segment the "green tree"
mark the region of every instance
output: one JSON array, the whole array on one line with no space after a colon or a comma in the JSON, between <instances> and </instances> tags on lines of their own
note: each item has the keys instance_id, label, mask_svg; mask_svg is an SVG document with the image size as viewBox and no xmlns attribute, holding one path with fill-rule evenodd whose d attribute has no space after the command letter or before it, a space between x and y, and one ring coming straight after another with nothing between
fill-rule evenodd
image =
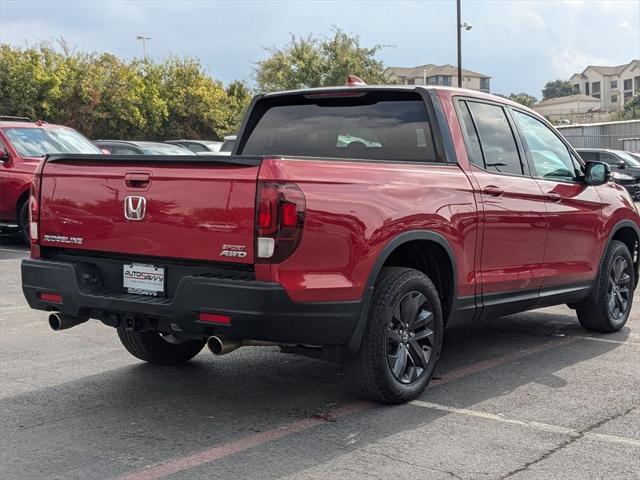
<instances>
[{"instance_id":1,"label":"green tree","mask_svg":"<svg viewBox=\"0 0 640 480\"><path fill-rule=\"evenodd\" d=\"M521 104L527 107L531 108L537 103L537 99L533 96L523 92L519 93L511 93L507 98L513 101Z\"/></svg>"},{"instance_id":2,"label":"green tree","mask_svg":"<svg viewBox=\"0 0 640 480\"><path fill-rule=\"evenodd\" d=\"M351 35L338 28L334 28L332 37L320 39L310 36L302 38L292 35L288 44L282 48L269 48L270 57L265 60L256 63L255 71L259 91L270 91L329 86L343 85L349 74L357 75L370 84L389 83L383 63L374 57L383 48L381 44L370 47L363 47L358 36Z\"/></svg>"},{"instance_id":3,"label":"green tree","mask_svg":"<svg viewBox=\"0 0 640 480\"><path fill-rule=\"evenodd\" d=\"M244 82L236 80L230 83L226 89L226 101L222 124L219 133L222 135L236 133L252 99L252 92Z\"/></svg>"},{"instance_id":4,"label":"green tree","mask_svg":"<svg viewBox=\"0 0 640 480\"><path fill-rule=\"evenodd\" d=\"M575 93L571 84L569 81L557 80L546 82L546 84L542 91L543 100L560 97L571 95Z\"/></svg>"},{"instance_id":5,"label":"green tree","mask_svg":"<svg viewBox=\"0 0 640 480\"><path fill-rule=\"evenodd\" d=\"M162 140L179 137L216 139L237 129L252 94L243 82L233 82L227 87L207 74L197 59L173 57L157 64L145 58L128 62L108 53L98 54L71 50L62 40L57 46L44 42L28 48L18 48L0 44L0 113L6 115L22 115L68 125L77 129L91 138L146 139Z\"/></svg>"},{"instance_id":6,"label":"green tree","mask_svg":"<svg viewBox=\"0 0 640 480\"><path fill-rule=\"evenodd\" d=\"M626 103L622 111L618 113L617 118L619 120L629 120L640 119L640 94L636 94L633 98Z\"/></svg>"}]
</instances>

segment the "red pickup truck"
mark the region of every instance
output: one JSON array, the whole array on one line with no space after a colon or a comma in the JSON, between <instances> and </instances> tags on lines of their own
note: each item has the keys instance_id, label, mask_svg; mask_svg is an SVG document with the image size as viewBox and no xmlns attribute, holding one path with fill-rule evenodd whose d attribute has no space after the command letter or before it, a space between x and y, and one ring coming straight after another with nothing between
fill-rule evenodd
<instances>
[{"instance_id":1,"label":"red pickup truck","mask_svg":"<svg viewBox=\"0 0 640 480\"><path fill-rule=\"evenodd\" d=\"M206 344L218 355L243 345L278 344L285 350L341 361L357 395L393 404L413 399L425 389L440 354L444 327L556 304L570 304L584 328L604 333L620 330L629 317L639 267L640 215L626 190L609 181L609 166L598 162L583 162L565 140L538 114L508 100L476 92L449 88L352 86L266 94L255 97L231 156L176 157L55 155L39 166L31 191L31 259L22 262L23 291L32 308L52 312L48 322L56 330L72 327L92 318L116 328L124 347L137 358L157 364L174 364L192 359Z\"/></svg>"},{"instance_id":2,"label":"red pickup truck","mask_svg":"<svg viewBox=\"0 0 640 480\"><path fill-rule=\"evenodd\" d=\"M57 153L83 153L98 154L103 153L86 138L71 128L40 121L32 122L29 118L23 117L0 116L0 226L17 227L25 242L29 244L28 223L28 198L34 172L46 154Z\"/></svg>"}]
</instances>

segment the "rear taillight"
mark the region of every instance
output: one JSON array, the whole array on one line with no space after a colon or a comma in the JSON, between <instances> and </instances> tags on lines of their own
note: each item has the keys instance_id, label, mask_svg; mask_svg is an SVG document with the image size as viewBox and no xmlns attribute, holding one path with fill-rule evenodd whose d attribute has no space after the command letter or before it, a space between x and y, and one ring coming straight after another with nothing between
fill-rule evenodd
<instances>
[{"instance_id":1,"label":"rear taillight","mask_svg":"<svg viewBox=\"0 0 640 480\"><path fill-rule=\"evenodd\" d=\"M38 229L39 224L40 208L39 202L40 200L40 181L41 175L37 172L33 178L30 189L29 204L29 228L31 244L31 258L40 258L39 234Z\"/></svg>"},{"instance_id":2,"label":"rear taillight","mask_svg":"<svg viewBox=\"0 0 640 480\"><path fill-rule=\"evenodd\" d=\"M256 249L256 262L278 263L290 256L296 249L300 241L303 229L305 212L305 199L302 191L295 183L260 182L258 186L256 213L256 230L257 234Z\"/></svg>"}]
</instances>

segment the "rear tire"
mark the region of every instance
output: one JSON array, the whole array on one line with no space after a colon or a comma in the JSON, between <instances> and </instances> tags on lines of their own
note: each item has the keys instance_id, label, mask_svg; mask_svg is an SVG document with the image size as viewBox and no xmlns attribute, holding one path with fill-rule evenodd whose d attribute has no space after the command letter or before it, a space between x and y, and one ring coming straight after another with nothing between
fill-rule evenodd
<instances>
[{"instance_id":1,"label":"rear tire","mask_svg":"<svg viewBox=\"0 0 640 480\"><path fill-rule=\"evenodd\" d=\"M384 403L399 404L415 399L425 390L432 375L442 348L443 325L442 310L438 293L434 285L426 275L414 269L395 267L387 267L382 270L373 294L368 321L359 352L344 364L345 373L354 392L361 397Z\"/></svg>"},{"instance_id":2,"label":"rear tire","mask_svg":"<svg viewBox=\"0 0 640 480\"><path fill-rule=\"evenodd\" d=\"M30 246L29 220L29 202L25 201L20 207L18 211L18 224L20 235L24 243Z\"/></svg>"},{"instance_id":3,"label":"rear tire","mask_svg":"<svg viewBox=\"0 0 640 480\"><path fill-rule=\"evenodd\" d=\"M591 297L580 303L576 308L579 321L583 328L590 331L608 333L619 331L625 324L631 312L635 282L635 272L632 258L627 246L621 241L613 240L608 248Z\"/></svg>"},{"instance_id":4,"label":"rear tire","mask_svg":"<svg viewBox=\"0 0 640 480\"><path fill-rule=\"evenodd\" d=\"M135 357L152 364L161 365L175 365L184 363L190 360L194 357L202 350L206 343L205 341L195 340L188 340L182 343L176 344L163 339L160 333L156 332L136 331L128 330L119 326L117 330L119 339L127 351Z\"/></svg>"}]
</instances>

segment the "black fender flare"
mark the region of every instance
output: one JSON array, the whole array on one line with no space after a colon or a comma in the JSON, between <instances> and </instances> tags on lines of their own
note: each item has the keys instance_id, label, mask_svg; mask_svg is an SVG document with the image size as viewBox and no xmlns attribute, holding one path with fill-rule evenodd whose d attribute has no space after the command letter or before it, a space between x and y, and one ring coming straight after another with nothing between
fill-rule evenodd
<instances>
[{"instance_id":1,"label":"black fender flare","mask_svg":"<svg viewBox=\"0 0 640 480\"><path fill-rule=\"evenodd\" d=\"M354 354L359 350L362 339L368 319L368 313L376 282L379 275L385 263L392 253L400 246L409 242L417 240L425 240L433 242L444 248L451 262L453 271L452 299L450 309L455 304L457 296L457 266L452 248L446 238L439 233L429 230L412 230L400 234L388 242L383 248L370 271L364 293L362 297L362 308L357 322L347 347L349 353Z\"/></svg>"},{"instance_id":2,"label":"black fender flare","mask_svg":"<svg viewBox=\"0 0 640 480\"><path fill-rule=\"evenodd\" d=\"M627 227L631 227L635 231L639 244L640 242L640 228L634 221L626 219L628 220L622 220L616 223L610 232L599 262L598 274L594 280L593 286L597 285L598 278L602 269L605 256L608 249L616 233L621 229ZM638 270L640 262L636 263L636 281L634 287L635 289L638 285ZM597 296L597 291L592 286L592 292L595 291ZM634 252L631 252L632 257Z\"/></svg>"}]
</instances>

